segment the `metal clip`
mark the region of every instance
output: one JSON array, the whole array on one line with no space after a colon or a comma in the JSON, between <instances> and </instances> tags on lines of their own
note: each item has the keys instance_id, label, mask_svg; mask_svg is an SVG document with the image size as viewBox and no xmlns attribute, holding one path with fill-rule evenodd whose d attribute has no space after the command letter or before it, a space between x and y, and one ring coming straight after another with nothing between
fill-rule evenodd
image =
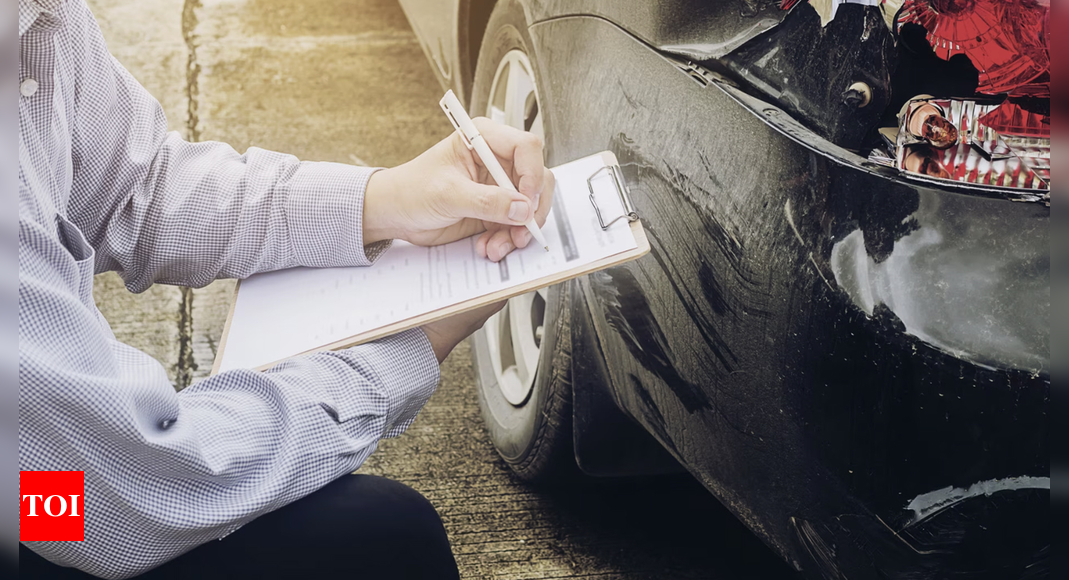
<instances>
[{"instance_id":1,"label":"metal clip","mask_svg":"<svg viewBox=\"0 0 1069 580\"><path fill-rule=\"evenodd\" d=\"M607 229L618 220L625 218L630 222L637 221L639 217L634 208L630 199L628 190L624 183L622 173L619 165L614 164L601 167L587 179L588 188L590 192L589 198L595 210L600 225L603 230ZM607 223L604 220L600 209L595 198L595 194L593 184L593 180L606 170L610 173L619 197L625 211L626 212L614 218Z\"/></svg>"}]
</instances>

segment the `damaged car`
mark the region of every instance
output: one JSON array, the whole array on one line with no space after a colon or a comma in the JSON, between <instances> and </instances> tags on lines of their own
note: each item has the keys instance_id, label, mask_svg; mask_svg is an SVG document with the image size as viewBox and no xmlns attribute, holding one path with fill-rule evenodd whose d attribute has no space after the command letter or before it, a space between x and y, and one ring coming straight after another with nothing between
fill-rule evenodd
<instances>
[{"instance_id":1,"label":"damaged car","mask_svg":"<svg viewBox=\"0 0 1069 580\"><path fill-rule=\"evenodd\" d=\"M584 476L622 476L687 470L789 564L809 578L1035 578L1049 576L1050 478L1050 57L1049 0L499 0L400 0L438 79L477 113L542 136L550 167L607 149L614 153L653 250L641 259L513 300L472 339L479 398L490 439L519 478L548 483Z\"/></svg>"}]
</instances>

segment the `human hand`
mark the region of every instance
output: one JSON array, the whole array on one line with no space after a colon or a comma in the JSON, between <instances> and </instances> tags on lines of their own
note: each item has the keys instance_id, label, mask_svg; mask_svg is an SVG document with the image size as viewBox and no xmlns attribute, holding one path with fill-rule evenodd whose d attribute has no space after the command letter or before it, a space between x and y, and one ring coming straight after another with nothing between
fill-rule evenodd
<instances>
[{"instance_id":1,"label":"human hand","mask_svg":"<svg viewBox=\"0 0 1069 580\"><path fill-rule=\"evenodd\" d=\"M537 223L542 226L551 207L554 188L553 174L544 166L541 140L535 135L482 118L473 121L520 193L516 193L496 185L476 153L468 150L458 130L416 158L402 165L374 173L366 187L362 225L365 245L387 239L400 239L422 246L439 245L481 233L476 246L480 255L498 262L514 249L526 247L532 237L523 225L533 212Z\"/></svg>"},{"instance_id":2,"label":"human hand","mask_svg":"<svg viewBox=\"0 0 1069 580\"><path fill-rule=\"evenodd\" d=\"M440 365L456 345L484 325L488 318L502 309L507 301L502 301L497 303L484 306L426 324L422 328L430 341L437 359Z\"/></svg>"}]
</instances>

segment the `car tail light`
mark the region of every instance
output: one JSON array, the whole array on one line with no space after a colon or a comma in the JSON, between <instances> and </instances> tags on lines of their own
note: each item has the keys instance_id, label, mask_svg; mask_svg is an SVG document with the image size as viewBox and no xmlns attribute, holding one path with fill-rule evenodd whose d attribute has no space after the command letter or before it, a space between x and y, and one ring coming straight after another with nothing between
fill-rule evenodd
<instances>
[{"instance_id":1,"label":"car tail light","mask_svg":"<svg viewBox=\"0 0 1069 580\"><path fill-rule=\"evenodd\" d=\"M759 42L753 41L721 59L725 68L753 90L767 95L819 135L844 148L867 156L868 163L896 169L898 177L960 187L969 192L1027 201L1050 202L1050 0L778 0L780 9L791 12L778 29ZM876 97L858 98L852 89L859 84ZM892 33L874 28L877 15ZM814 79L828 80L836 87L833 91ZM835 62L839 68L820 68L817 64ZM826 95L841 96L835 103Z\"/></svg>"},{"instance_id":2,"label":"car tail light","mask_svg":"<svg viewBox=\"0 0 1069 580\"><path fill-rule=\"evenodd\" d=\"M1050 57L1049 0L905 0L895 18L896 28L910 23L924 27L927 39L938 57L947 60L960 53L968 57L978 73L977 98L936 98L926 95L912 98L902 110L897 134L884 132L893 151L894 166L912 178L956 181L995 188L1050 190ZM946 128L952 126L956 134L948 135Z\"/></svg>"},{"instance_id":3,"label":"car tail light","mask_svg":"<svg viewBox=\"0 0 1069 580\"><path fill-rule=\"evenodd\" d=\"M929 42L941 58L947 59L956 54L966 54L979 72L979 92L986 94L1006 94L1050 97L1049 21L1050 5L1049 0L905 0L896 18L896 25L915 23L925 28Z\"/></svg>"},{"instance_id":4,"label":"car tail light","mask_svg":"<svg viewBox=\"0 0 1069 580\"><path fill-rule=\"evenodd\" d=\"M1010 150L1028 167L1049 185L1050 179L1050 156L1051 137L1050 116L1037 113L1025 109L1015 102L1007 101L978 119L978 123L989 128L1002 137Z\"/></svg>"},{"instance_id":5,"label":"car tail light","mask_svg":"<svg viewBox=\"0 0 1069 580\"><path fill-rule=\"evenodd\" d=\"M883 132L895 154L894 159L869 159L891 164L909 177L924 180L946 180L983 186L992 188L1041 191L1049 189L1050 173L1050 153L1049 122L1044 123L1042 116L1032 113L1009 101L1003 102L980 99L949 99L921 97L910 101L902 108L898 131Z\"/></svg>"}]
</instances>

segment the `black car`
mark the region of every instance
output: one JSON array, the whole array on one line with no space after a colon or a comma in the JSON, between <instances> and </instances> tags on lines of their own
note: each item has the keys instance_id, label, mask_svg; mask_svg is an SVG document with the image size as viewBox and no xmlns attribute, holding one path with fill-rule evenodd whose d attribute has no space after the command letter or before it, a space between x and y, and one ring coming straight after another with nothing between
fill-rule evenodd
<instances>
[{"instance_id":1,"label":"black car","mask_svg":"<svg viewBox=\"0 0 1069 580\"><path fill-rule=\"evenodd\" d=\"M585 475L619 476L687 470L790 564L811 578L1035 578L1049 576L1050 249L1050 84L1048 0L722 0L625 1L621 0L400 0L443 87L453 89L473 112L543 135L550 166L608 149L615 153L652 246L650 256L511 301L476 337L473 345L483 415L496 449L521 478L548 483Z\"/></svg>"}]
</instances>

